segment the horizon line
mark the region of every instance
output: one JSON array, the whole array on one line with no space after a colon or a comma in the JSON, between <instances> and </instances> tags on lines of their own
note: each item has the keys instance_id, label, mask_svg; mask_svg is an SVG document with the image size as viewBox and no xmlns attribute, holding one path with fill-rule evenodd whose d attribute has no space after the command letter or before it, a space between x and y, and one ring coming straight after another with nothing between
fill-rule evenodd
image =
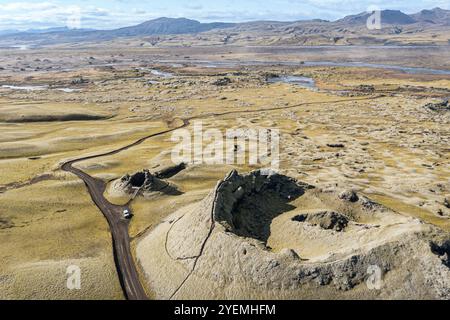
<instances>
[{"instance_id":1,"label":"horizon line","mask_svg":"<svg viewBox=\"0 0 450 320\"><path fill-rule=\"evenodd\" d=\"M369 14L369 11L363 11L358 13L346 15L334 20L330 20L321 18L301 19L295 20L279 20L263 19L247 20L239 22L221 21L220 20L207 22L200 19L190 18L186 16L178 17L163 16L152 18L148 18L140 22L116 28L96 28L92 27L76 28L70 28L66 24L40 28L39 27L23 29L0 29L0 31L16 31L19 33L36 30L43 31L54 29L80 30L93 31L106 31L117 30L130 27L137 26L144 23L161 19L170 19L175 20L184 19L198 22L202 24L212 24L216 23L231 24L235 25L242 24L260 22L289 23L315 21L327 22L331 23L336 22L350 16L357 16L365 13ZM438 9L446 11L450 11L449 9L443 9L438 6L431 9L421 9L420 11L408 13L398 9L381 9L380 12L389 11L396 11L408 15L416 14L425 11L430 11Z\"/></svg>"}]
</instances>

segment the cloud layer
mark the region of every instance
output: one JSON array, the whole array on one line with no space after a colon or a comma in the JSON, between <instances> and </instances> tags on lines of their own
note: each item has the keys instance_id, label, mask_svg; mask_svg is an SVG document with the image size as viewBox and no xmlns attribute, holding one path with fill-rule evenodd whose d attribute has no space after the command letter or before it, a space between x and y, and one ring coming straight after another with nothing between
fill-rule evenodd
<instances>
[{"instance_id":1,"label":"cloud layer","mask_svg":"<svg viewBox=\"0 0 450 320\"><path fill-rule=\"evenodd\" d=\"M189 1L175 0L158 1L124 0L48 0L43 2L35 0L20 1L0 0L0 30L13 29L47 28L51 27L74 26L86 28L109 29L131 25L162 16L173 17L186 17L200 20L205 22L218 21L238 22L256 20L282 20L287 21L318 18L334 20L349 14L358 13L364 11L371 5L375 5L383 9L397 9L410 13L433 8L438 6L445 9L450 9L450 0L422 0L418 1L396 0L373 0L369 1L361 0L273 0L269 1L253 0L193 0Z\"/></svg>"}]
</instances>

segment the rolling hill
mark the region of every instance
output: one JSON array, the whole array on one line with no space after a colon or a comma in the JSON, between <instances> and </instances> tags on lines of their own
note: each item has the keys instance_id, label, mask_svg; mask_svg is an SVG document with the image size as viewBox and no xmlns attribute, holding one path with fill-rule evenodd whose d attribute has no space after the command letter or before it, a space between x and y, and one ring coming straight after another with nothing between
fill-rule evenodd
<instances>
[{"instance_id":1,"label":"rolling hill","mask_svg":"<svg viewBox=\"0 0 450 320\"><path fill-rule=\"evenodd\" d=\"M47 45L63 43L91 42L106 41L124 38L143 38L151 36L158 37L157 41L151 41L152 46L166 42L168 36L176 37L175 44L187 39L190 46L202 40L204 45L215 44L300 45L321 45L384 44L415 44L420 39L420 44L450 44L450 10L435 8L431 10L423 10L414 14L406 14L397 10L382 10L381 15L382 30L370 30L366 29L366 23L371 13L364 12L359 14L347 16L335 21L328 21L320 19L290 22L270 21L258 21L242 23L226 23L220 22L206 23L184 18L160 18L147 21L137 25L111 30L96 30L57 28L46 30L33 30L25 32L0 34L0 45L22 44ZM199 39L199 34L205 35Z\"/></svg>"}]
</instances>

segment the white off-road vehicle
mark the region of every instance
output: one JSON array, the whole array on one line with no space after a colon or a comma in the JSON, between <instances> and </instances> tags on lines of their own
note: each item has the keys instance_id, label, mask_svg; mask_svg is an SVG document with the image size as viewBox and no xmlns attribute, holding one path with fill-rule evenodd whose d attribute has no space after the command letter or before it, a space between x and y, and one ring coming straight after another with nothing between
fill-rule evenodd
<instances>
[{"instance_id":1,"label":"white off-road vehicle","mask_svg":"<svg viewBox=\"0 0 450 320\"><path fill-rule=\"evenodd\" d=\"M132 215L128 209L124 209L123 212L123 217L126 219L131 219Z\"/></svg>"}]
</instances>

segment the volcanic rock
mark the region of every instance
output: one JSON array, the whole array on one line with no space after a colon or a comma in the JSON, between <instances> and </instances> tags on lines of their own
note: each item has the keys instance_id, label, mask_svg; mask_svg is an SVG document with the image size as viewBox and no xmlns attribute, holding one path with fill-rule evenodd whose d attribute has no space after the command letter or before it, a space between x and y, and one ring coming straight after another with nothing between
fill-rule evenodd
<instances>
[{"instance_id":1,"label":"volcanic rock","mask_svg":"<svg viewBox=\"0 0 450 320\"><path fill-rule=\"evenodd\" d=\"M362 196L355 202L341 200L338 193L326 192L283 175L258 171L245 175L232 171L203 200L180 209L151 231L137 244L136 253L149 287L158 299L389 299L450 299L450 270L448 263L450 235L442 230L413 218L400 215ZM370 270L379 270L381 290L372 289L366 282L371 275Z\"/></svg>"}]
</instances>

